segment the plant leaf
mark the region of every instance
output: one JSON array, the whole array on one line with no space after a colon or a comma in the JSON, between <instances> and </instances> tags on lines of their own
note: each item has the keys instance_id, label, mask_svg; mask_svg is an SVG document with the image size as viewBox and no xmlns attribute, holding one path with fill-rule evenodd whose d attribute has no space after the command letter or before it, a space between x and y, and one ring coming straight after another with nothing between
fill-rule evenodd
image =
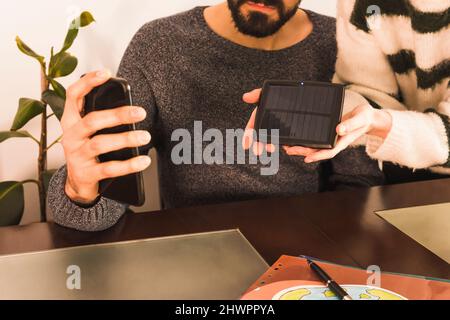
<instances>
[{"instance_id":1,"label":"plant leaf","mask_svg":"<svg viewBox=\"0 0 450 320\"><path fill-rule=\"evenodd\" d=\"M56 172L57 170L55 169L51 169L53 170L48 170L44 172L44 185L46 193L48 189L50 181L52 177Z\"/></svg>"},{"instance_id":2,"label":"plant leaf","mask_svg":"<svg viewBox=\"0 0 450 320\"><path fill-rule=\"evenodd\" d=\"M87 11L85 11L80 14L80 20L79 18L80 23L80 27L82 28L87 26L94 22L95 22L95 20L91 13Z\"/></svg>"},{"instance_id":3,"label":"plant leaf","mask_svg":"<svg viewBox=\"0 0 450 320\"><path fill-rule=\"evenodd\" d=\"M0 143L1 143L11 138L31 138L31 135L26 131L2 131L4 132L0 132Z\"/></svg>"},{"instance_id":4,"label":"plant leaf","mask_svg":"<svg viewBox=\"0 0 450 320\"><path fill-rule=\"evenodd\" d=\"M48 79L57 95L64 99L65 101L66 97L66 91L64 87L57 81L51 78Z\"/></svg>"},{"instance_id":5,"label":"plant leaf","mask_svg":"<svg viewBox=\"0 0 450 320\"><path fill-rule=\"evenodd\" d=\"M13 181L8 181L6 182L0 182L0 226L10 226L19 224L23 215L24 209L24 191L23 184L19 182Z\"/></svg>"},{"instance_id":6,"label":"plant leaf","mask_svg":"<svg viewBox=\"0 0 450 320\"><path fill-rule=\"evenodd\" d=\"M64 52L68 50L73 44L77 36L78 36L79 30L78 28L70 28L67 33L64 43L63 47L60 52Z\"/></svg>"},{"instance_id":7,"label":"plant leaf","mask_svg":"<svg viewBox=\"0 0 450 320\"><path fill-rule=\"evenodd\" d=\"M45 58L42 56L37 54L17 36L16 38L16 42L18 47L20 51L26 55L35 58L43 67Z\"/></svg>"},{"instance_id":8,"label":"plant leaf","mask_svg":"<svg viewBox=\"0 0 450 320\"><path fill-rule=\"evenodd\" d=\"M25 98L21 98L19 101L19 107L12 125L11 131L16 131L20 129L25 125L32 119L40 114L44 111L45 105L41 101Z\"/></svg>"},{"instance_id":9,"label":"plant leaf","mask_svg":"<svg viewBox=\"0 0 450 320\"><path fill-rule=\"evenodd\" d=\"M64 77L71 74L76 68L78 64L78 59L70 54L66 52L61 52L55 55L54 55L50 62L49 75L52 78L57 78Z\"/></svg>"},{"instance_id":10,"label":"plant leaf","mask_svg":"<svg viewBox=\"0 0 450 320\"><path fill-rule=\"evenodd\" d=\"M42 95L42 100L51 107L52 110L55 115L58 119L59 120L61 120L64 110L65 103L65 99L61 98L56 92L51 90L46 90Z\"/></svg>"},{"instance_id":11,"label":"plant leaf","mask_svg":"<svg viewBox=\"0 0 450 320\"><path fill-rule=\"evenodd\" d=\"M94 22L95 20L90 12L84 11L86 12L82 12L80 16L76 19L72 21L65 39L63 47L61 50L61 52L67 51L73 44L79 32L79 29L87 26Z\"/></svg>"}]
</instances>

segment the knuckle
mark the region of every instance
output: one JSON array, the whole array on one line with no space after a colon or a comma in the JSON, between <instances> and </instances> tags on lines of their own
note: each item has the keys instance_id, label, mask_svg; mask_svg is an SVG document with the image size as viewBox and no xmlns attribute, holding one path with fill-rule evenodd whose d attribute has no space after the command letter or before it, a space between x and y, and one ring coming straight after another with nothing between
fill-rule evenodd
<instances>
[{"instance_id":1,"label":"knuckle","mask_svg":"<svg viewBox=\"0 0 450 320\"><path fill-rule=\"evenodd\" d=\"M115 115L117 121L124 122L128 121L132 119L133 119L134 115L133 110L134 112L134 108L126 106L127 107L118 108L114 114L114 117Z\"/></svg>"},{"instance_id":2,"label":"knuckle","mask_svg":"<svg viewBox=\"0 0 450 320\"><path fill-rule=\"evenodd\" d=\"M94 117L92 113L90 114L89 114L82 120L85 127L87 129L91 131L95 130L96 129L97 121L95 117Z\"/></svg>"},{"instance_id":3,"label":"knuckle","mask_svg":"<svg viewBox=\"0 0 450 320\"><path fill-rule=\"evenodd\" d=\"M69 86L66 92L66 96L68 100L74 100L78 99L78 95L79 95L77 88L74 84L73 84Z\"/></svg>"},{"instance_id":4,"label":"knuckle","mask_svg":"<svg viewBox=\"0 0 450 320\"><path fill-rule=\"evenodd\" d=\"M367 105L359 105L358 107L354 109L353 115L358 115L366 112L367 108L366 110Z\"/></svg>"},{"instance_id":5,"label":"knuckle","mask_svg":"<svg viewBox=\"0 0 450 320\"><path fill-rule=\"evenodd\" d=\"M102 149L102 145L101 142L97 139L93 138L95 139L91 139L88 145L91 152L95 153L96 155L100 153Z\"/></svg>"},{"instance_id":6,"label":"knuckle","mask_svg":"<svg viewBox=\"0 0 450 320\"><path fill-rule=\"evenodd\" d=\"M81 82L82 81L88 82L95 78L96 74L96 72L94 71L92 71L87 73L81 78Z\"/></svg>"},{"instance_id":7,"label":"knuckle","mask_svg":"<svg viewBox=\"0 0 450 320\"><path fill-rule=\"evenodd\" d=\"M100 171L101 176L105 178L111 178L115 177L115 171L113 166L111 165L106 165L106 164L101 166Z\"/></svg>"},{"instance_id":8,"label":"knuckle","mask_svg":"<svg viewBox=\"0 0 450 320\"><path fill-rule=\"evenodd\" d=\"M139 138L139 134L136 132L128 132L126 135L125 143L130 146L137 145L140 143Z\"/></svg>"},{"instance_id":9,"label":"knuckle","mask_svg":"<svg viewBox=\"0 0 450 320\"><path fill-rule=\"evenodd\" d=\"M122 124L127 122L128 120L132 118L132 113L129 107L122 107L124 108L119 108L111 110L111 117L113 122L118 124Z\"/></svg>"},{"instance_id":10,"label":"knuckle","mask_svg":"<svg viewBox=\"0 0 450 320\"><path fill-rule=\"evenodd\" d=\"M114 126L119 125L123 123L122 119L123 117L121 110L120 109L122 108L116 108L107 110L101 111L99 111L98 114L102 116L102 118L106 120L106 121L109 125Z\"/></svg>"}]
</instances>

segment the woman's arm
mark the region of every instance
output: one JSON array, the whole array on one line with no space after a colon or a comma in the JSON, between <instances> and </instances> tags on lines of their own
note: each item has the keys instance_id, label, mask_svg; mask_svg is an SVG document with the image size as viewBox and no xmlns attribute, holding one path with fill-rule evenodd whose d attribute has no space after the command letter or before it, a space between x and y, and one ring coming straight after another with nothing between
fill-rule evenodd
<instances>
[{"instance_id":1,"label":"woman's arm","mask_svg":"<svg viewBox=\"0 0 450 320\"><path fill-rule=\"evenodd\" d=\"M336 68L335 82L347 84L349 90L355 93L346 98L346 110L350 111L363 104L370 105L375 108L380 107L391 116L382 115L379 111L374 112L375 116L367 121L367 151L370 156L378 160L389 161L417 169L438 166L446 166L450 168L449 157L449 123L447 118L450 113L449 102L445 101L438 107L425 113L410 111L397 100L400 94L395 74L386 55L382 50L372 34L358 27L357 21L363 21L363 17L357 17L354 11L355 0L339 1L337 25L338 57Z\"/></svg>"}]
</instances>

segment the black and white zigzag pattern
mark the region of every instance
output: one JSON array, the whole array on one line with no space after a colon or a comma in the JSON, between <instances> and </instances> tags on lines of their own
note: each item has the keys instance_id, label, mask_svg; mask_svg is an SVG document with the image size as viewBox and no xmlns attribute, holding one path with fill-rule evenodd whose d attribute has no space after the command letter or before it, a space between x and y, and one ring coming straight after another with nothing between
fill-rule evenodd
<instances>
[{"instance_id":1,"label":"black and white zigzag pattern","mask_svg":"<svg viewBox=\"0 0 450 320\"><path fill-rule=\"evenodd\" d=\"M421 11L414 7L409 0L356 0L351 19L351 23L359 29L367 33L371 32L367 19L371 14L367 8L375 5L379 7L381 16L387 17L398 16L410 18L413 31L419 34L423 34L438 33L450 26L450 7L438 12L427 12ZM415 52L403 48L398 53L389 55L388 59L394 71L398 74L406 74L415 70L417 77L417 87L424 90L432 88L446 79L450 77L450 59L446 59L437 63L433 67L426 69L422 69L417 65Z\"/></svg>"},{"instance_id":2,"label":"black and white zigzag pattern","mask_svg":"<svg viewBox=\"0 0 450 320\"><path fill-rule=\"evenodd\" d=\"M351 19L351 22L358 28L367 32L371 32L366 20L372 13L368 11L368 8L372 6L378 6L381 10L381 15L390 16L402 16L411 18L411 24L414 31L420 33L433 33L438 32L447 27L450 23L450 7L440 12L424 12L417 9L407 0L357 0Z\"/></svg>"}]
</instances>

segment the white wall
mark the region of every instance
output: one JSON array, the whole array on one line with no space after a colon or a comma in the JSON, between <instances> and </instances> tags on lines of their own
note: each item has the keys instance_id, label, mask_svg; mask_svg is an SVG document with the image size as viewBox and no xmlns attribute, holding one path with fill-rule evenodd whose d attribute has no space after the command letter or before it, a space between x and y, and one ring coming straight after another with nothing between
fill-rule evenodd
<instances>
[{"instance_id":1,"label":"white wall","mask_svg":"<svg viewBox=\"0 0 450 320\"><path fill-rule=\"evenodd\" d=\"M97 0L93 1L79 0L16 0L12 1L1 1L2 23L0 30L1 57L0 62L1 85L0 90L1 103L0 108L0 131L8 130L14 117L19 97L39 98L39 68L36 62L20 54L15 45L14 39L17 34L38 53L48 56L50 46L60 47L66 32L66 26L76 12L80 10L89 10L95 16L97 23L81 31L76 43L70 51L79 58L80 63L75 73L61 81L64 85L68 85L87 71L105 68L115 71L128 42L140 26L148 21L188 9L198 5L208 5L222 2L218 0L172 0L168 1L140 0ZM37 146L30 140L12 139L0 145L0 181L27 179L36 175ZM22 223L34 222L38 220L38 203L35 185L27 185L25 214ZM153 186L155 182L155 166L146 173L147 204L139 210L147 211L158 207L158 194ZM335 15L335 0L304 0L302 6L329 15ZM49 152L49 168L59 168L64 162L62 148L58 145ZM49 127L49 142L60 136L60 128L57 121L51 120ZM36 118L25 128L38 137L39 135L39 119Z\"/></svg>"}]
</instances>

